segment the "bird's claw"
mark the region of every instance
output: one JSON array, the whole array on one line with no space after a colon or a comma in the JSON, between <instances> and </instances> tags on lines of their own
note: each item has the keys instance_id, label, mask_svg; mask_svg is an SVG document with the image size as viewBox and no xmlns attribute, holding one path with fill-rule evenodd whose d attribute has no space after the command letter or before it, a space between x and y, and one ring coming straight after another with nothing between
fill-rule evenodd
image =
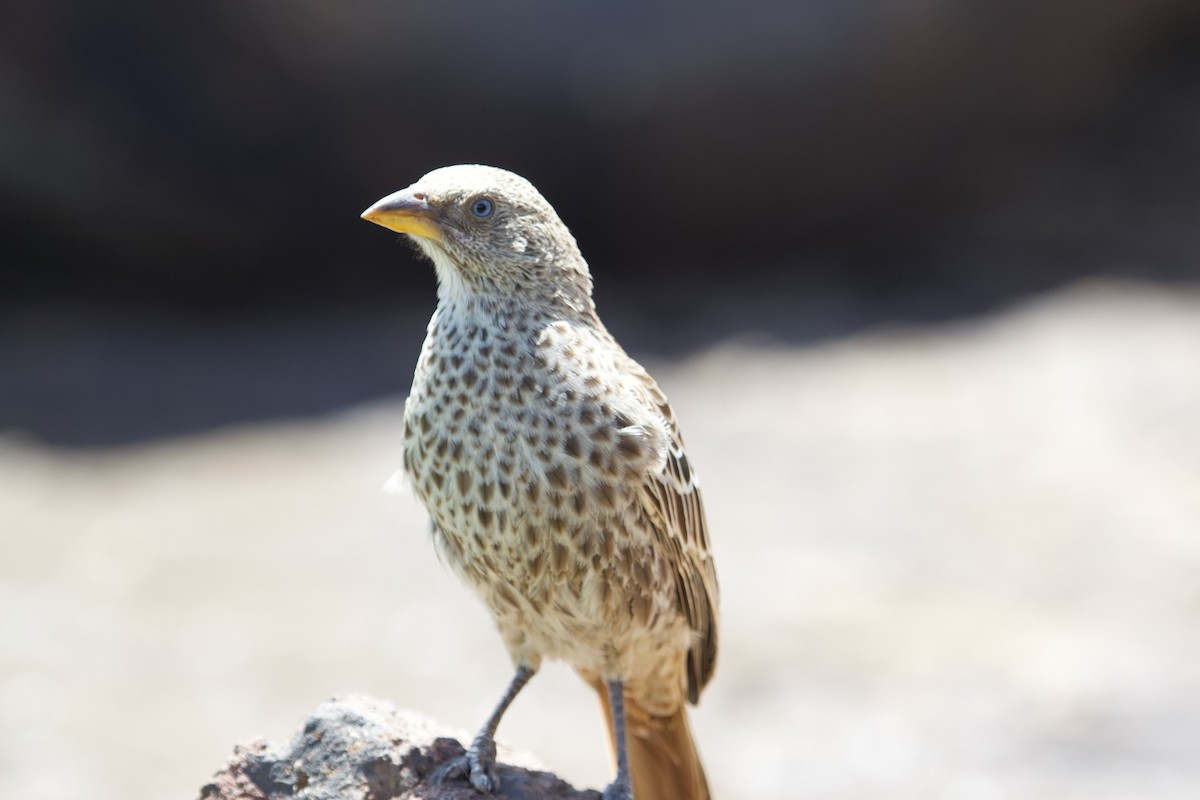
<instances>
[{"instance_id":1,"label":"bird's claw","mask_svg":"<svg viewBox=\"0 0 1200 800\"><path fill-rule=\"evenodd\" d=\"M496 745L492 739L485 737L477 737L472 743L471 747L462 755L451 760L438 769L434 777L435 782L440 783L448 780L467 779L476 790L483 794L491 794L499 789L499 779L495 769L496 755Z\"/></svg>"}]
</instances>

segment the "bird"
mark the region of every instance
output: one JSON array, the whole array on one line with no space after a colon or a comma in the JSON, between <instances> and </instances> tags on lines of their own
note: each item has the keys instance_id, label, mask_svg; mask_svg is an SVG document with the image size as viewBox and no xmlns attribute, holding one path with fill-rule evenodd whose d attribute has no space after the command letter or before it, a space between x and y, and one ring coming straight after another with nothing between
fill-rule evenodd
<instances>
[{"instance_id":1,"label":"bird","mask_svg":"<svg viewBox=\"0 0 1200 800\"><path fill-rule=\"evenodd\" d=\"M718 586L700 491L672 408L655 379L619 345L596 314L589 268L572 233L529 180L499 167L467 164L439 168L371 205L361 217L407 237L432 264L438 280L437 298L403 414L403 471L429 514L437 553L488 607L515 669L512 680L466 752L441 770L438 780L467 780L480 794L498 792L495 735L502 715L546 659L564 660L597 692L604 710L617 774L604 791L604 800L702 800L711 794L689 726L686 705L695 704L714 673L718 639Z\"/></svg>"}]
</instances>

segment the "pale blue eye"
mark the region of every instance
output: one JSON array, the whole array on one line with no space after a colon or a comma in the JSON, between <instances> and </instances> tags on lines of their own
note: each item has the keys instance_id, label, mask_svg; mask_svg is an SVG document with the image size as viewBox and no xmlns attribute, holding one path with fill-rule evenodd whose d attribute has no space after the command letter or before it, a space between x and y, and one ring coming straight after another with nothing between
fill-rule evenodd
<instances>
[{"instance_id":1,"label":"pale blue eye","mask_svg":"<svg viewBox=\"0 0 1200 800\"><path fill-rule=\"evenodd\" d=\"M493 202L487 198L479 198L474 201L471 206L471 211L473 215L479 218L485 218L491 215L493 211Z\"/></svg>"}]
</instances>

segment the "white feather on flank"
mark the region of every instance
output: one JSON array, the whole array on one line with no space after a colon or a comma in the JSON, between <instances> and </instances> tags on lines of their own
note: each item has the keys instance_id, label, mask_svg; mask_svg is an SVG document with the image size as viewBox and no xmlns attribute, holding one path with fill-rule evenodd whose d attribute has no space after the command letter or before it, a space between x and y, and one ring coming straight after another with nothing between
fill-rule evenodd
<instances>
[{"instance_id":1,"label":"white feather on flank","mask_svg":"<svg viewBox=\"0 0 1200 800\"><path fill-rule=\"evenodd\" d=\"M411 485L409 477L402 467L393 472L383 485L382 489L385 494L396 496L406 495L410 494Z\"/></svg>"}]
</instances>

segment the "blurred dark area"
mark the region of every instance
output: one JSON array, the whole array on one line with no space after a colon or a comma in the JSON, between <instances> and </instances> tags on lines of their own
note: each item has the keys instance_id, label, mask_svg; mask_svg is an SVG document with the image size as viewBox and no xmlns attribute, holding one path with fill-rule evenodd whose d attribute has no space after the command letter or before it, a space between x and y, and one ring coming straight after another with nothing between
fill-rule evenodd
<instances>
[{"instance_id":1,"label":"blurred dark area","mask_svg":"<svg viewBox=\"0 0 1200 800\"><path fill-rule=\"evenodd\" d=\"M3 284L0 296L0 426L63 444L106 444L270 416L313 413L404 389L433 299L433 276L403 245L357 218L366 205L440 165L475 161L503 166L528 176L558 208L591 261L605 318L629 346L678 353L750 330L797 342L888 319L965 315L1085 276L1112 275L1174 281L1200 277L1200 6L1190 0L1052 0L1040 3L853 0L595 4L277 0L101 4L50 0L0 9L0 199Z\"/></svg>"}]
</instances>

